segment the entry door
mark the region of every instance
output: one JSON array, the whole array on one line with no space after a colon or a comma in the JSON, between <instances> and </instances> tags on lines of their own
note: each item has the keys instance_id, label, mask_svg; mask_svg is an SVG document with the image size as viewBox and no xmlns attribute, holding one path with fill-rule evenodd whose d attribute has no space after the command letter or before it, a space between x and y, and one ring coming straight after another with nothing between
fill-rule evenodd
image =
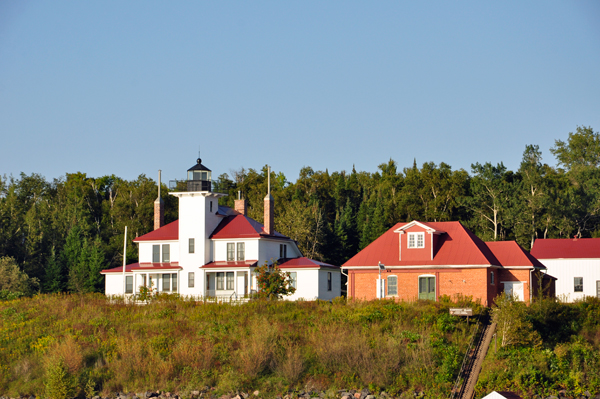
<instances>
[{"instance_id":1,"label":"entry door","mask_svg":"<svg viewBox=\"0 0 600 399\"><path fill-rule=\"evenodd\" d=\"M435 294L435 277L419 277L419 299L434 300L436 299Z\"/></svg>"},{"instance_id":2,"label":"entry door","mask_svg":"<svg viewBox=\"0 0 600 399\"><path fill-rule=\"evenodd\" d=\"M522 301L524 300L523 283L521 282L504 282L504 291L508 297L510 294L515 296L517 300Z\"/></svg>"},{"instance_id":3,"label":"entry door","mask_svg":"<svg viewBox=\"0 0 600 399\"><path fill-rule=\"evenodd\" d=\"M236 291L237 295L245 295L247 294L246 289L246 277L245 273L241 274L238 274L237 279L237 289Z\"/></svg>"}]
</instances>

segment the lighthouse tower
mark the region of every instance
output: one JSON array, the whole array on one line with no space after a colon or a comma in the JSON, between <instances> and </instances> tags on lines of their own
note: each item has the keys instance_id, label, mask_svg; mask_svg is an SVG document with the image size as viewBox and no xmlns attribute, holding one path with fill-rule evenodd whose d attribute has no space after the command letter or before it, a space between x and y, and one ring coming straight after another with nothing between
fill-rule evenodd
<instances>
[{"instance_id":1,"label":"lighthouse tower","mask_svg":"<svg viewBox=\"0 0 600 399\"><path fill-rule=\"evenodd\" d=\"M202 165L200 157L195 164L187 172L187 191L169 193L179 198L179 239L180 263L184 277L188 272L198 272L199 268L213 259L212 249L209 238L211 234L223 218L218 215L218 199L227 195L212 192L211 170ZM180 294L191 294L198 292L197 287L188 287L185 281L182 281ZM196 273L197 277L195 284L202 288L205 283L202 279L200 273Z\"/></svg>"}]
</instances>

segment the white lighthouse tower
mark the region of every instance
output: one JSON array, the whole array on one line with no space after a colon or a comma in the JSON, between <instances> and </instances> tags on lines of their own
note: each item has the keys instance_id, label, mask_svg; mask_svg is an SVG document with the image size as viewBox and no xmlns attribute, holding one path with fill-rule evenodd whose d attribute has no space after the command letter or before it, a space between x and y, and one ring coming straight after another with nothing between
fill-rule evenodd
<instances>
[{"instance_id":1,"label":"white lighthouse tower","mask_svg":"<svg viewBox=\"0 0 600 399\"><path fill-rule=\"evenodd\" d=\"M218 199L228 194L214 193L211 189L211 170L202 165L200 157L195 165L187 171L187 191L169 193L179 198L179 227L180 261L183 276L188 276L190 272L195 280L191 285L185 282L181 283L180 293L184 295L193 295L198 293L198 287L204 287L204 283L201 273L193 273L199 271L199 267L213 260L212 246L209 239L210 235L223 218L217 215L218 209Z\"/></svg>"}]
</instances>

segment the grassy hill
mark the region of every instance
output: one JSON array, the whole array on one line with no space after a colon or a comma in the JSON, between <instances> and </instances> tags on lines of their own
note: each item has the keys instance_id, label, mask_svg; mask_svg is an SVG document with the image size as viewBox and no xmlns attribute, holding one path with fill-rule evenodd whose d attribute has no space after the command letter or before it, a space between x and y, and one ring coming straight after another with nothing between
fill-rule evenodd
<instances>
[{"instance_id":1,"label":"grassy hill","mask_svg":"<svg viewBox=\"0 0 600 399\"><path fill-rule=\"evenodd\" d=\"M332 394L340 390L368 388L372 391L385 391L395 397L414 398L414 391L423 391L428 398L447 398L473 332L474 321L450 316L447 308L473 306L478 313L485 309L465 301L452 302L446 298L438 302L397 303L390 301L279 302L259 301L238 305L203 303L166 296L144 306L109 301L103 295L38 295L33 297L0 302L0 396L32 395L57 398L76 396L112 395L116 392L170 391L186 398L194 391L209 387L216 396L230 392L259 390L262 397L283 396L291 391L311 391ZM571 305L545 299L529 305L503 300L492 311L498 323L496 348L492 342L477 388L475 397L481 397L493 390L513 390L526 397L546 397L560 392L569 397L600 392L600 300L591 298Z\"/></svg>"},{"instance_id":2,"label":"grassy hill","mask_svg":"<svg viewBox=\"0 0 600 399\"><path fill-rule=\"evenodd\" d=\"M448 308L457 305L447 300L439 302L395 303L391 301L347 302L341 299L333 302L279 302L259 301L238 305L199 303L166 296L146 306L110 302L102 295L40 295L0 303L0 394L15 396L29 394L41 396L85 395L162 390L178 393L183 396L206 386L215 388L215 394L230 392L259 390L268 398L294 390L334 391L338 389L369 388L399 395L403 392L424 391L431 397L445 397L450 390L472 332L473 324L449 315ZM471 305L464 301L459 306Z\"/></svg>"}]
</instances>

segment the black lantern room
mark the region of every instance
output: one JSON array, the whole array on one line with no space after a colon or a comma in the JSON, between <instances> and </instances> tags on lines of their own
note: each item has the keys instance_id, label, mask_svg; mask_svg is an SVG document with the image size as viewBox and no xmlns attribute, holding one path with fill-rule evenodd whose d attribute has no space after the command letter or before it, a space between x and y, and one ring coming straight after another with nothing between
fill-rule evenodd
<instances>
[{"instance_id":1,"label":"black lantern room","mask_svg":"<svg viewBox=\"0 0 600 399\"><path fill-rule=\"evenodd\" d=\"M187 170L187 191L211 191L211 170L207 168L201 164L201 159L198 157L196 165Z\"/></svg>"}]
</instances>

